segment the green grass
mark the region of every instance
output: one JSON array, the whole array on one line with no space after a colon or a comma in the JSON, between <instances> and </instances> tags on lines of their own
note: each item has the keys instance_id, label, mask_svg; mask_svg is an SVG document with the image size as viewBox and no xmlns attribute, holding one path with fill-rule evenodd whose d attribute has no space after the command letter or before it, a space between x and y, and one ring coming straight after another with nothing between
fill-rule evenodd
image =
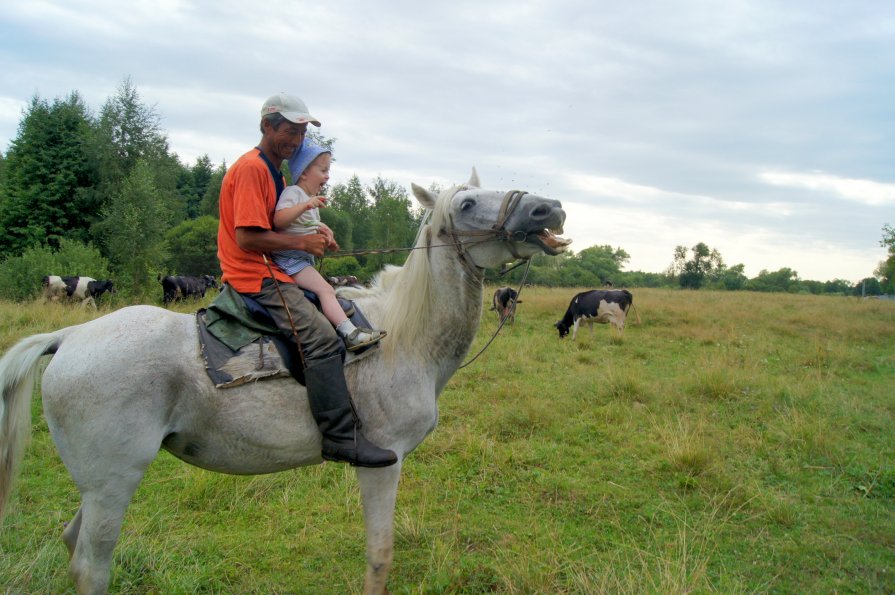
<instances>
[{"instance_id":1,"label":"green grass","mask_svg":"<svg viewBox=\"0 0 895 595\"><path fill-rule=\"evenodd\" d=\"M689 592L872 593L895 591L895 315L895 304L842 298L772 294L632 290L642 324L629 323L622 339L613 339L608 325L579 331L578 342L558 339L554 326L576 290L525 288L516 319L474 364L457 372L440 399L440 426L406 461L396 513L395 563L388 582L391 593L685 593ZM360 593L364 581L364 537L358 490L350 467L332 464L267 476L232 477L191 468L163 452L151 467L129 510L116 552L112 591L124 593ZM0 536L0 584L16 594L72 592L60 530L77 509L78 495L55 451L35 397L33 438L24 462L12 508ZM23 336L92 318L96 314L70 307L0 304L0 349ZM474 354L497 327L496 316L486 310Z\"/></svg>"}]
</instances>

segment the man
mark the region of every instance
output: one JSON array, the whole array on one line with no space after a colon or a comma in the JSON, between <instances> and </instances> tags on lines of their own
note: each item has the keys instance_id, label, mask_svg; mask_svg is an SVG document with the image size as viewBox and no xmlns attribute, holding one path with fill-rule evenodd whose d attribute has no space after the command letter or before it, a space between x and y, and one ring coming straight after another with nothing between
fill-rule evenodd
<instances>
[{"instance_id":1,"label":"man","mask_svg":"<svg viewBox=\"0 0 895 595\"><path fill-rule=\"evenodd\" d=\"M222 279L238 292L253 298L267 308L277 325L287 337L294 338L293 323L298 336L299 348L304 355L306 385L312 413L323 435L322 455L325 460L344 461L356 466L379 467L391 465L397 461L396 455L369 442L360 431L344 375L342 360L345 349L331 324L304 296L292 279L274 266L272 279L262 254L275 250L299 249L321 257L325 248L336 245L330 230L324 227L318 235L288 235L274 231L272 223L276 202L286 183L278 168L302 144L309 122L320 127L320 122L309 114L305 103L296 96L280 93L269 98L262 107L260 128L263 135L259 145L239 158L230 168L223 179L220 196L220 221L218 237L218 255L223 273Z\"/></svg>"}]
</instances>

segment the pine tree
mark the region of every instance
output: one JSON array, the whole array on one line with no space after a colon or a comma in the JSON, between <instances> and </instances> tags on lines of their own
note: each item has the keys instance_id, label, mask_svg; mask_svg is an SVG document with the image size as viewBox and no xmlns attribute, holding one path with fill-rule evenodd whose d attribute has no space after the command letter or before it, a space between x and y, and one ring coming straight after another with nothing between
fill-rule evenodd
<instances>
[{"instance_id":1,"label":"pine tree","mask_svg":"<svg viewBox=\"0 0 895 595\"><path fill-rule=\"evenodd\" d=\"M111 261L116 284L132 294L144 293L151 284L157 272L163 270L169 251L164 235L170 226L171 212L170 202L164 198L155 184L151 165L144 161L138 161L130 174L104 210L102 222L96 226L97 235L102 238L106 253Z\"/></svg>"},{"instance_id":2,"label":"pine tree","mask_svg":"<svg viewBox=\"0 0 895 595\"><path fill-rule=\"evenodd\" d=\"M94 187L98 178L98 168L90 150L91 117L80 96L74 92L64 99L56 99L52 104L36 96L32 99L20 124L17 137L13 140L5 162L5 171L0 214L0 254L20 254L27 246L48 245L57 249L61 236L86 242L89 228L98 215L100 207Z\"/></svg>"}]
</instances>

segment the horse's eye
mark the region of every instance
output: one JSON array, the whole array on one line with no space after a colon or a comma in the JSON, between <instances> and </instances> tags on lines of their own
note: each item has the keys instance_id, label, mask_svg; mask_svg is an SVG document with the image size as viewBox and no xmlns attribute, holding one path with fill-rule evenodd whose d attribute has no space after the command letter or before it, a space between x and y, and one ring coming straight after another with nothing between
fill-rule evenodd
<instances>
[{"instance_id":1,"label":"horse's eye","mask_svg":"<svg viewBox=\"0 0 895 595\"><path fill-rule=\"evenodd\" d=\"M476 204L475 199L467 198L461 203L460 210L464 212L469 210L473 208Z\"/></svg>"}]
</instances>

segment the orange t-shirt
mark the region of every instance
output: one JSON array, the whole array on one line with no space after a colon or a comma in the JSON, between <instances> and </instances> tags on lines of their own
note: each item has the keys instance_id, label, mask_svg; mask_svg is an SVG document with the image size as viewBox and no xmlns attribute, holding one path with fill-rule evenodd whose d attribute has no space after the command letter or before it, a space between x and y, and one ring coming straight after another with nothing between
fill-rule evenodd
<instances>
[{"instance_id":1,"label":"orange t-shirt","mask_svg":"<svg viewBox=\"0 0 895 595\"><path fill-rule=\"evenodd\" d=\"M260 252L244 251L236 242L236 228L243 227L271 230L273 217L278 197L275 183L266 162L262 157L259 149L255 148L243 155L232 165L223 178L220 196L220 219L218 237L218 256L223 273L222 281L229 284L237 291L243 293L256 293L260 291L263 279L271 276ZM294 283L292 279L271 262L271 266L279 282Z\"/></svg>"}]
</instances>

